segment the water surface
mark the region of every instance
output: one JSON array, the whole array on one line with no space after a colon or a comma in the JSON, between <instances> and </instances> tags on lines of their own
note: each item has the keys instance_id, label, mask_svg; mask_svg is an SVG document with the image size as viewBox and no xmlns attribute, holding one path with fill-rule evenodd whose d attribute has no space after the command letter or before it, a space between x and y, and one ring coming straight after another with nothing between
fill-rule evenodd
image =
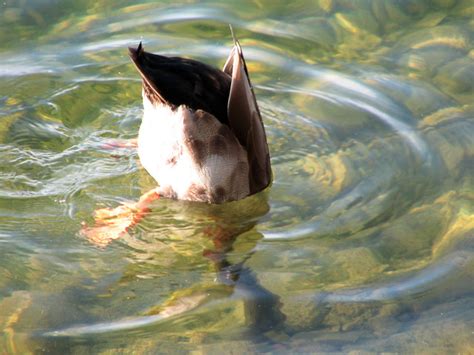
<instances>
[{"instance_id":1,"label":"water surface","mask_svg":"<svg viewBox=\"0 0 474 355\"><path fill-rule=\"evenodd\" d=\"M337 352L470 353L474 347L474 119L474 86L473 5L469 0L292 1L175 2L45 1L7 1L0 4L0 344L0 353L159 353L197 351L216 353L233 352ZM235 203L218 206L163 200L155 202L151 213L125 236L102 248L92 244L80 233L83 223L93 224L93 210L135 200L155 183L140 166L135 149L108 147L108 142L135 138L141 119L140 80L127 55L126 47L142 42L148 51L191 57L221 68L231 47L229 22L240 39L263 116L271 152L274 182L266 192Z\"/></svg>"}]
</instances>

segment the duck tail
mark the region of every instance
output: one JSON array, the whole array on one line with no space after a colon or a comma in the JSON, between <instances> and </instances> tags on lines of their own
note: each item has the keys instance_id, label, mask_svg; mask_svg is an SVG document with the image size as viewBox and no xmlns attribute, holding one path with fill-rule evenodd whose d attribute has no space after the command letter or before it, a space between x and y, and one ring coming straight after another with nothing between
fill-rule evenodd
<instances>
[{"instance_id":1,"label":"duck tail","mask_svg":"<svg viewBox=\"0 0 474 355\"><path fill-rule=\"evenodd\" d=\"M143 53L144 52L142 43L141 40L137 48L130 47L128 48L129 52L129 55L136 64L140 57Z\"/></svg>"}]
</instances>

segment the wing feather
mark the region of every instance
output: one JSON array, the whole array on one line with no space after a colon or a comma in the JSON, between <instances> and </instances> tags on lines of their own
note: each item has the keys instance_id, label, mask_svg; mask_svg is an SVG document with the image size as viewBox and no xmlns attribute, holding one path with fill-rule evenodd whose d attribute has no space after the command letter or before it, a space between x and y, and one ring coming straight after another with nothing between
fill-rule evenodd
<instances>
[{"instance_id":1,"label":"wing feather","mask_svg":"<svg viewBox=\"0 0 474 355\"><path fill-rule=\"evenodd\" d=\"M228 113L229 125L242 146L247 150L249 165L250 194L253 194L262 190L270 184L272 176L269 151L264 127L258 106L249 77L244 57L239 43L236 40L234 46L224 66L223 71L230 75L232 79L227 109Z\"/></svg>"}]
</instances>

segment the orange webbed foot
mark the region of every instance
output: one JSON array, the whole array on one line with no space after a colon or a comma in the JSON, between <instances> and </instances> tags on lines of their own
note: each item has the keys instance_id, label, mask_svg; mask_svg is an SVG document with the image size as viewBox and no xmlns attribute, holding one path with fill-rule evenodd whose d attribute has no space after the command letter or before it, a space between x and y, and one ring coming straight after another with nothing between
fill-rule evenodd
<instances>
[{"instance_id":1,"label":"orange webbed foot","mask_svg":"<svg viewBox=\"0 0 474 355\"><path fill-rule=\"evenodd\" d=\"M128 229L134 225L136 219L135 217L136 211L132 204L128 205L124 205L114 208L105 208L94 211L94 222L93 226L87 226L84 222L81 232L81 234L93 244L100 247L104 247L114 240L122 237L126 235Z\"/></svg>"},{"instance_id":2,"label":"orange webbed foot","mask_svg":"<svg viewBox=\"0 0 474 355\"><path fill-rule=\"evenodd\" d=\"M88 241L97 246L104 247L111 243L112 241L125 236L130 228L135 225L150 211L148 207L150 203L159 197L159 193L154 190L152 190L142 196L138 202L134 203L125 203L115 208L102 208L94 212L94 226L89 226L84 222L81 231L81 235L85 237Z\"/></svg>"},{"instance_id":3,"label":"orange webbed foot","mask_svg":"<svg viewBox=\"0 0 474 355\"><path fill-rule=\"evenodd\" d=\"M110 139L101 145L101 147L105 149L126 148L136 148L138 147L138 143L137 139Z\"/></svg>"}]
</instances>

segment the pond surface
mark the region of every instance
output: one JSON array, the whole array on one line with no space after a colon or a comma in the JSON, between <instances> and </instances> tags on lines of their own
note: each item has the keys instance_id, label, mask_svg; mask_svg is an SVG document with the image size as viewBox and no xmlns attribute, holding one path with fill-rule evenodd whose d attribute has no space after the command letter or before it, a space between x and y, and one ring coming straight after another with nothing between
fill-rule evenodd
<instances>
[{"instance_id":1,"label":"pond surface","mask_svg":"<svg viewBox=\"0 0 474 355\"><path fill-rule=\"evenodd\" d=\"M337 352L470 353L474 348L474 5L472 0L284 1L248 0L228 2L188 1L180 6L170 1L136 3L129 1L5 1L0 6L0 353L162 353L194 351L208 353L280 353ZM274 183L264 194L221 206L165 200L155 201L151 212L125 236L104 246L93 245L80 233L83 223L92 224L94 210L136 200L155 183L140 166L135 149L110 147L110 141L135 138L141 119L141 83L125 49L142 41L148 51L191 57L221 68L232 45L229 22L240 39L263 116L272 157Z\"/></svg>"}]
</instances>

